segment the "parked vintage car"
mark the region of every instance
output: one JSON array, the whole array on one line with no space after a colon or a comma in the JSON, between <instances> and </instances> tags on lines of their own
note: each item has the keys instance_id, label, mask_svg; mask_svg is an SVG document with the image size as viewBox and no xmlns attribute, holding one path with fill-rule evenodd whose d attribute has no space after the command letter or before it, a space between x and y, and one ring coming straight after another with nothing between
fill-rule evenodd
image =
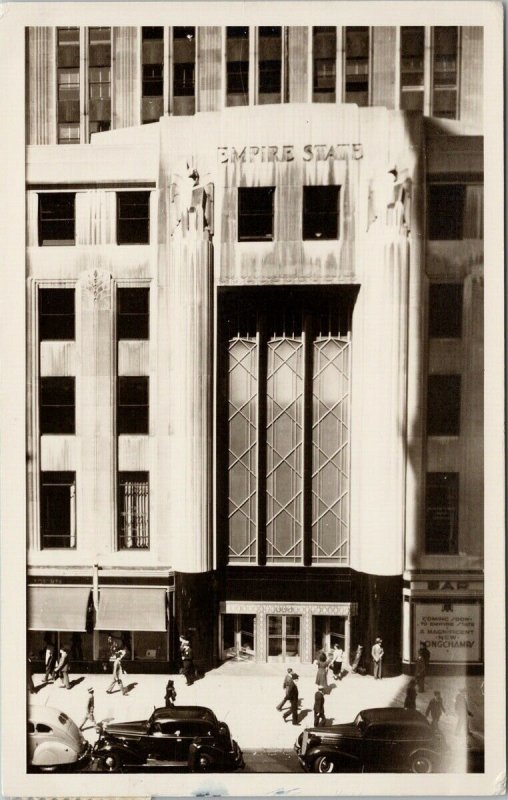
<instances>
[{"instance_id":1,"label":"parked vintage car","mask_svg":"<svg viewBox=\"0 0 508 800\"><path fill-rule=\"evenodd\" d=\"M179 767L193 771L230 771L243 768L244 764L242 753L237 743L233 740L226 724L218 721L212 710L200 706L178 706L171 708L155 708L148 720L98 725L99 738L93 748L93 757L100 769L107 771L117 771L127 767Z\"/></svg>"},{"instance_id":2,"label":"parked vintage car","mask_svg":"<svg viewBox=\"0 0 508 800\"><path fill-rule=\"evenodd\" d=\"M424 716L416 711L393 707L389 708L377 708L360 711L352 723L331 725L327 727L308 728L298 737L295 747L299 760L305 770L320 773L374 771L432 773L439 767L445 747L443 736L434 732Z\"/></svg>"},{"instance_id":3,"label":"parked vintage car","mask_svg":"<svg viewBox=\"0 0 508 800\"><path fill-rule=\"evenodd\" d=\"M89 761L91 747L81 734L76 724L63 712L55 708L43 706L30 705L28 709L27 734L27 748L29 768L35 768L39 771L51 772L67 769L80 769Z\"/></svg>"}]
</instances>

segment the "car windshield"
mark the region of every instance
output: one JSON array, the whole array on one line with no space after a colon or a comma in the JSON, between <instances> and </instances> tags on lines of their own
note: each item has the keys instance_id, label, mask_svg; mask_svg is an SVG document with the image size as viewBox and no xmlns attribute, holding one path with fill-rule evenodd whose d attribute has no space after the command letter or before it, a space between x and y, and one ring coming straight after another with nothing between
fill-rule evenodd
<instances>
[{"instance_id":1,"label":"car windshield","mask_svg":"<svg viewBox=\"0 0 508 800\"><path fill-rule=\"evenodd\" d=\"M362 729L365 725L365 720L362 715L362 712L359 712L356 717L354 721L354 725Z\"/></svg>"}]
</instances>

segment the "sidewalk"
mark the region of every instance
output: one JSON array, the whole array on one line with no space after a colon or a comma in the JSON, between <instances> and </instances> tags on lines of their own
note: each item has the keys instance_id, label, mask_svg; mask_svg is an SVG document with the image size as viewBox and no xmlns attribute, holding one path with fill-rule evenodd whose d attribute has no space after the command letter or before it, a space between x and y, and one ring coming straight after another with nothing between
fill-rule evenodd
<instances>
[{"instance_id":1,"label":"sidewalk","mask_svg":"<svg viewBox=\"0 0 508 800\"><path fill-rule=\"evenodd\" d=\"M64 711L79 725L84 717L88 695L87 690L91 685L95 690L95 716L97 721L108 720L124 721L148 718L154 707L164 706L164 690L168 678L174 679L177 695L176 705L203 705L211 708L219 719L228 724L234 737L245 750L292 749L299 732L312 725L316 667L310 664L293 665L299 676L298 687L301 700L299 728L283 721L282 714L274 708L283 698L282 683L286 670L286 665L227 662L188 688L182 675L128 675L124 683L131 688L125 697L119 690L109 696L105 691L111 681L111 674L71 675L73 687L70 692L60 687L60 681L41 687L37 693L29 697L30 704L53 706ZM376 681L372 677L349 674L335 685L332 677L330 693L325 696L325 715L329 723L349 722L363 707L402 706L409 677L403 675ZM480 689L482 677L441 677L427 678L425 693L417 696L417 708L424 713L435 688L441 690L447 714L441 721L441 729L449 744L455 749L464 751L465 743L454 736L456 717L452 715L455 695L463 685L467 685L470 708L473 712L472 729L483 735L483 699ZM92 726L83 732L90 743L96 740L96 730ZM42 683L43 676L37 673L33 678L36 687Z\"/></svg>"}]
</instances>

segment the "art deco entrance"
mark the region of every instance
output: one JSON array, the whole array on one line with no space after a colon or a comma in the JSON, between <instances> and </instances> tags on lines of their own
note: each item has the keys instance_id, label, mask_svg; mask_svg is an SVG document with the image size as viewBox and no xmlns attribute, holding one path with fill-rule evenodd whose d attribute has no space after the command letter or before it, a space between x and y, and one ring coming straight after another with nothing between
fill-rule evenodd
<instances>
[{"instance_id":1,"label":"art deco entrance","mask_svg":"<svg viewBox=\"0 0 508 800\"><path fill-rule=\"evenodd\" d=\"M268 636L267 647L267 660L270 662L287 662L300 661L301 657L300 652L300 626L301 620L299 616L293 615L268 615L267 636Z\"/></svg>"},{"instance_id":2,"label":"art deco entrance","mask_svg":"<svg viewBox=\"0 0 508 800\"><path fill-rule=\"evenodd\" d=\"M224 614L222 617L222 658L225 660L232 658L238 660L253 660L255 657L255 637L256 619L254 615L250 614Z\"/></svg>"}]
</instances>

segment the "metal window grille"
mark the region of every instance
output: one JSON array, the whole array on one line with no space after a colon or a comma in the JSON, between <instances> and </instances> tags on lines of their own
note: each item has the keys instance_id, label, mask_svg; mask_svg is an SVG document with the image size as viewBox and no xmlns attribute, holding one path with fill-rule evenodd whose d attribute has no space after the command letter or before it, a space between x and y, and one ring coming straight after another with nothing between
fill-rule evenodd
<instances>
[{"instance_id":1,"label":"metal window grille","mask_svg":"<svg viewBox=\"0 0 508 800\"><path fill-rule=\"evenodd\" d=\"M149 549L149 491L148 476L141 474L124 477L120 473L119 480L119 549Z\"/></svg>"}]
</instances>

